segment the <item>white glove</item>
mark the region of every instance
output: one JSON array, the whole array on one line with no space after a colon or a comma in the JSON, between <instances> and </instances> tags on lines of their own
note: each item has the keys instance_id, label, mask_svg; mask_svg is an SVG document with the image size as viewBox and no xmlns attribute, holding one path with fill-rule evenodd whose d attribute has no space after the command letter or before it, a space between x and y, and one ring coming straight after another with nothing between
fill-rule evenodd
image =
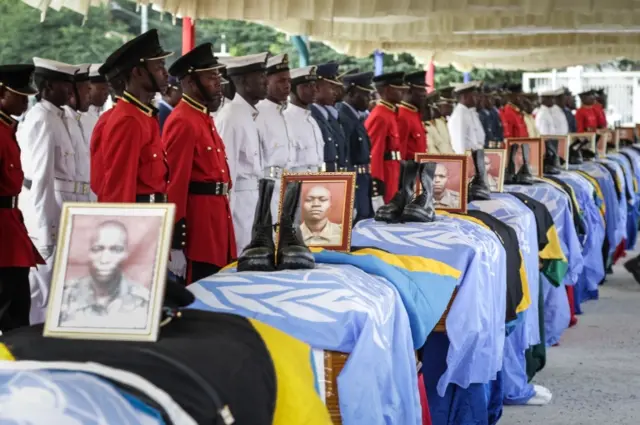
<instances>
[{"instance_id":1,"label":"white glove","mask_svg":"<svg viewBox=\"0 0 640 425\"><path fill-rule=\"evenodd\" d=\"M178 250L172 249L170 253L170 258L168 266L169 271L170 271L175 275L182 278L186 278L186 273L187 263L186 258L182 250Z\"/></svg>"},{"instance_id":2,"label":"white glove","mask_svg":"<svg viewBox=\"0 0 640 425\"><path fill-rule=\"evenodd\" d=\"M52 245L48 245L46 246L37 248L38 251L45 261L46 261L53 255L54 251L54 246Z\"/></svg>"},{"instance_id":3,"label":"white glove","mask_svg":"<svg viewBox=\"0 0 640 425\"><path fill-rule=\"evenodd\" d=\"M382 196L372 197L372 205L374 213L382 206L385 205L384 200Z\"/></svg>"}]
</instances>

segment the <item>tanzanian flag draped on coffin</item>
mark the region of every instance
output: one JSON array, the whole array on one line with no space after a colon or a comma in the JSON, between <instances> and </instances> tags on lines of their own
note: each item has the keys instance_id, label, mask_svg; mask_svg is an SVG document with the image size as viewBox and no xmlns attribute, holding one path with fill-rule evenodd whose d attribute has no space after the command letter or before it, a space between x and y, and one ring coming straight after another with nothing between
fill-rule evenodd
<instances>
[{"instance_id":1,"label":"tanzanian flag draped on coffin","mask_svg":"<svg viewBox=\"0 0 640 425\"><path fill-rule=\"evenodd\" d=\"M309 346L278 330L257 321L234 315L194 310L183 310L180 315L161 328L159 340L155 343L126 341L94 341L46 338L42 337L42 326L34 326L13 331L0 337L0 360L28 360L44 362L61 361L84 363L91 362L130 372L143 378L165 391L198 423L219 423L216 412L220 404L227 405L237 424L266 425L289 425L293 424L330 425L331 421L326 408L317 393L311 350ZM143 402L156 404L142 397ZM121 388L129 393L131 388Z\"/></svg>"}]
</instances>

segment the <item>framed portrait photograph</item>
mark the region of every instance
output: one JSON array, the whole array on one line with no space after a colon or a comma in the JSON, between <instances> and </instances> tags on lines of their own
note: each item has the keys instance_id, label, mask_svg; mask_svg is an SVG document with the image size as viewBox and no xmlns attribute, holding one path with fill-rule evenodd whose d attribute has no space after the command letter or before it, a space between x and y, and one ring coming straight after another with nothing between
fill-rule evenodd
<instances>
[{"instance_id":1,"label":"framed portrait photograph","mask_svg":"<svg viewBox=\"0 0 640 425\"><path fill-rule=\"evenodd\" d=\"M285 190L290 182L300 182L300 197L296 214L295 224L299 229L302 238L305 244L310 247L321 247L327 249L346 252L350 251L351 236L355 191L355 180L356 176L354 172L334 172L332 173L301 173L283 174L282 181L280 199L279 218L283 213L282 208Z\"/></svg>"},{"instance_id":2,"label":"framed portrait photograph","mask_svg":"<svg viewBox=\"0 0 640 425\"><path fill-rule=\"evenodd\" d=\"M433 197L436 209L452 212L467 213L467 190L468 162L471 158L465 154L446 154L442 155L422 153L416 153L416 161L421 163L426 162L433 162L437 164L435 171L433 185ZM418 195L421 191L421 186L417 181L416 192Z\"/></svg>"},{"instance_id":3,"label":"framed portrait photograph","mask_svg":"<svg viewBox=\"0 0 640 425\"><path fill-rule=\"evenodd\" d=\"M171 204L64 203L62 211L52 281L43 336L83 339L154 341L158 338L166 279L167 265L174 223L175 206Z\"/></svg>"},{"instance_id":4,"label":"framed portrait photograph","mask_svg":"<svg viewBox=\"0 0 640 425\"><path fill-rule=\"evenodd\" d=\"M581 148L586 149L596 154L596 147L597 149L596 143L597 133L593 132L587 133L570 133L568 136L568 142L570 149L573 144L577 142L582 142L586 145Z\"/></svg>"},{"instance_id":5,"label":"framed portrait photograph","mask_svg":"<svg viewBox=\"0 0 640 425\"><path fill-rule=\"evenodd\" d=\"M488 186L491 192L503 192L504 175L506 166L506 149L484 149L484 160L486 172L487 173L486 180ZM470 158L467 165L467 184L469 184L476 173L475 165L472 159ZM466 151L469 156L471 156L471 151Z\"/></svg>"},{"instance_id":6,"label":"framed portrait photograph","mask_svg":"<svg viewBox=\"0 0 640 425\"><path fill-rule=\"evenodd\" d=\"M609 148L615 144L617 146L618 142L617 135L617 130L615 133L613 130L605 129L601 129L597 131L596 140L596 153L599 158L605 158L607 153L608 148Z\"/></svg>"},{"instance_id":7,"label":"framed portrait photograph","mask_svg":"<svg viewBox=\"0 0 640 425\"><path fill-rule=\"evenodd\" d=\"M567 135L549 135L545 136L542 136L542 147L543 155L542 153L543 160L546 153L546 140L553 140L557 141L558 148L557 154L561 159L561 163L563 163L563 167L568 170L569 168L569 144Z\"/></svg>"},{"instance_id":8,"label":"framed portrait photograph","mask_svg":"<svg viewBox=\"0 0 640 425\"><path fill-rule=\"evenodd\" d=\"M515 160L515 167L516 173L519 171L523 163L523 152L522 145L529 145L529 167L533 176L540 178L543 176L543 144L541 138L508 138L506 141L506 148L507 152L510 150L512 145L516 144L520 145Z\"/></svg>"},{"instance_id":9,"label":"framed portrait photograph","mask_svg":"<svg viewBox=\"0 0 640 425\"><path fill-rule=\"evenodd\" d=\"M635 129L632 127L619 127L615 129L615 135L613 138L613 142L615 151L618 152L621 146L621 142L626 141L631 144L635 143Z\"/></svg>"}]
</instances>

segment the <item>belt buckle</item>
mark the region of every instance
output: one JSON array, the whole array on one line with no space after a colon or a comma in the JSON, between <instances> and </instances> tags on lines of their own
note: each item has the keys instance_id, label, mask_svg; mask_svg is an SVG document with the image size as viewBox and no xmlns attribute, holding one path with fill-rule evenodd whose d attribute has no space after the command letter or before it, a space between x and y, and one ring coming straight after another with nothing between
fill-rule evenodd
<instances>
[{"instance_id":1,"label":"belt buckle","mask_svg":"<svg viewBox=\"0 0 640 425\"><path fill-rule=\"evenodd\" d=\"M150 194L149 197L149 203L155 203L155 194Z\"/></svg>"},{"instance_id":2,"label":"belt buckle","mask_svg":"<svg viewBox=\"0 0 640 425\"><path fill-rule=\"evenodd\" d=\"M216 182L215 185L215 193L216 195L220 195L221 193L221 186L220 182Z\"/></svg>"},{"instance_id":3,"label":"belt buckle","mask_svg":"<svg viewBox=\"0 0 640 425\"><path fill-rule=\"evenodd\" d=\"M13 208L17 208L18 201L18 197L16 196L12 197L11 198L11 207Z\"/></svg>"}]
</instances>

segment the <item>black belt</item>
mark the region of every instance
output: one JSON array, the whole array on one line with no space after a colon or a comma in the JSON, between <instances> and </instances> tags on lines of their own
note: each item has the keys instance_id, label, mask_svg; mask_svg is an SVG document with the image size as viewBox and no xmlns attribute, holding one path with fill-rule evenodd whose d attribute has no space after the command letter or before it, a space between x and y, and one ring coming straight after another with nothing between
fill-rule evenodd
<instances>
[{"instance_id":1,"label":"black belt","mask_svg":"<svg viewBox=\"0 0 640 425\"><path fill-rule=\"evenodd\" d=\"M167 194L163 193L156 193L152 194L146 194L136 195L136 203L167 203L168 199Z\"/></svg>"},{"instance_id":2,"label":"black belt","mask_svg":"<svg viewBox=\"0 0 640 425\"><path fill-rule=\"evenodd\" d=\"M336 162L325 162L325 168L326 172L334 172L338 171L338 167Z\"/></svg>"},{"instance_id":3,"label":"black belt","mask_svg":"<svg viewBox=\"0 0 640 425\"><path fill-rule=\"evenodd\" d=\"M402 160L401 152L399 151L390 151L384 153L384 160L398 160L398 161Z\"/></svg>"},{"instance_id":4,"label":"black belt","mask_svg":"<svg viewBox=\"0 0 640 425\"><path fill-rule=\"evenodd\" d=\"M227 195L229 192L229 183L217 182L190 182L188 190L189 194L202 195Z\"/></svg>"},{"instance_id":5,"label":"black belt","mask_svg":"<svg viewBox=\"0 0 640 425\"><path fill-rule=\"evenodd\" d=\"M18 202L18 197L16 196L0 196L0 209L10 209L17 208Z\"/></svg>"}]
</instances>

